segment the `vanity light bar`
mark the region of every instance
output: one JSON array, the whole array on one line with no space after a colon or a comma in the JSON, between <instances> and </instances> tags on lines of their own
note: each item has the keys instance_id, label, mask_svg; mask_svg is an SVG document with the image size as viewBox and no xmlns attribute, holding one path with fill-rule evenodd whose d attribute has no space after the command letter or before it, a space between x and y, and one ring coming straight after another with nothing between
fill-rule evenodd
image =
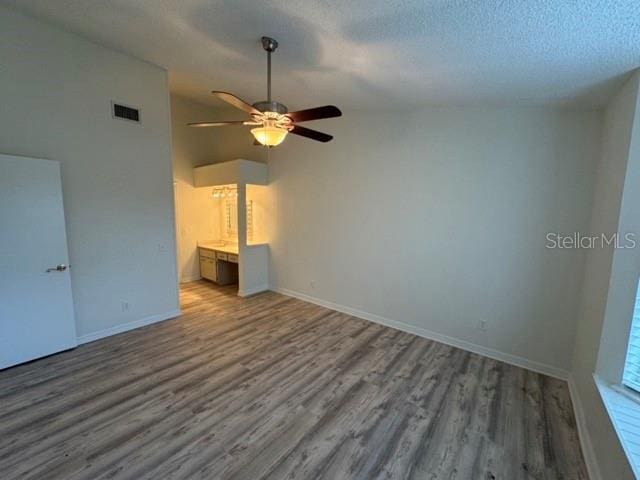
<instances>
[{"instance_id":1,"label":"vanity light bar","mask_svg":"<svg viewBox=\"0 0 640 480\"><path fill-rule=\"evenodd\" d=\"M238 193L237 192L237 187L213 187L212 194L213 198L223 198L227 197L228 198L237 197Z\"/></svg>"}]
</instances>

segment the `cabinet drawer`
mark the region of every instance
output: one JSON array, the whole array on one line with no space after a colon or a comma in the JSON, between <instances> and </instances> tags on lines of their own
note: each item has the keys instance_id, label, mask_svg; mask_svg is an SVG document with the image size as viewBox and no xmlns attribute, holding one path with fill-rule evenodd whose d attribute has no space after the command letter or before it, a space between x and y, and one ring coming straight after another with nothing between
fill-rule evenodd
<instances>
[{"instance_id":1,"label":"cabinet drawer","mask_svg":"<svg viewBox=\"0 0 640 480\"><path fill-rule=\"evenodd\" d=\"M238 255L232 254L228 254L227 257L227 261L234 263L238 263Z\"/></svg>"},{"instance_id":2,"label":"cabinet drawer","mask_svg":"<svg viewBox=\"0 0 640 480\"><path fill-rule=\"evenodd\" d=\"M215 256L216 252L214 251L202 248L199 248L199 253L200 257L209 258L215 259Z\"/></svg>"},{"instance_id":3,"label":"cabinet drawer","mask_svg":"<svg viewBox=\"0 0 640 480\"><path fill-rule=\"evenodd\" d=\"M220 252L216 252L216 257L218 260L222 260L226 261L228 259L228 255L226 253Z\"/></svg>"}]
</instances>

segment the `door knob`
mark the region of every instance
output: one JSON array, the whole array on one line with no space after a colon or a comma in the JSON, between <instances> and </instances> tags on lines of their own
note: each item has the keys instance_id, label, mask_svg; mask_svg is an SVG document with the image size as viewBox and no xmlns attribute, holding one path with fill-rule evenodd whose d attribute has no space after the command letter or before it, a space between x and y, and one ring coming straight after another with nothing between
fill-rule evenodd
<instances>
[{"instance_id":1,"label":"door knob","mask_svg":"<svg viewBox=\"0 0 640 480\"><path fill-rule=\"evenodd\" d=\"M46 273L54 272L55 271L59 272L63 272L67 270L68 266L64 264L60 264L55 267L49 268L46 271Z\"/></svg>"}]
</instances>

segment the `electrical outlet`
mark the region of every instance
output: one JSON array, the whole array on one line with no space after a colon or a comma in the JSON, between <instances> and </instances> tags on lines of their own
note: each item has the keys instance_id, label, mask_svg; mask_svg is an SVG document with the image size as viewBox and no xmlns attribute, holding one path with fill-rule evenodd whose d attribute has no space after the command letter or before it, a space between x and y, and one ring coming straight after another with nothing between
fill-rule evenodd
<instances>
[{"instance_id":1,"label":"electrical outlet","mask_svg":"<svg viewBox=\"0 0 640 480\"><path fill-rule=\"evenodd\" d=\"M166 245L162 244L158 244L158 251L159 253L163 253L166 252Z\"/></svg>"},{"instance_id":2,"label":"electrical outlet","mask_svg":"<svg viewBox=\"0 0 640 480\"><path fill-rule=\"evenodd\" d=\"M122 311L125 312L129 310L129 303L125 301L123 301L121 305Z\"/></svg>"},{"instance_id":3,"label":"electrical outlet","mask_svg":"<svg viewBox=\"0 0 640 480\"><path fill-rule=\"evenodd\" d=\"M485 319L481 319L478 324L478 327L480 331L486 332L487 330L487 322Z\"/></svg>"},{"instance_id":4,"label":"electrical outlet","mask_svg":"<svg viewBox=\"0 0 640 480\"><path fill-rule=\"evenodd\" d=\"M309 285L312 290L315 289L315 281L311 281L310 280Z\"/></svg>"}]
</instances>

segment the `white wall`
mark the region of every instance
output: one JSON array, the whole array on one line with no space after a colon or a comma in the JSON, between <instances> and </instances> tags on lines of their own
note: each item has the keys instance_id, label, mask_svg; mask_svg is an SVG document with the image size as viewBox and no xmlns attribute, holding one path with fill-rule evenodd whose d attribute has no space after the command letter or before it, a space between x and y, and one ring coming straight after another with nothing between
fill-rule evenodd
<instances>
[{"instance_id":1,"label":"white wall","mask_svg":"<svg viewBox=\"0 0 640 480\"><path fill-rule=\"evenodd\" d=\"M274 231L270 232L271 244L270 283L273 288L305 295L370 314L370 318L400 322L409 329L448 340L558 375L565 375L570 365L584 256L582 251L545 249L547 232L585 231L589 225L591 198L599 150L601 119L600 112L536 108L476 108L431 108L412 113L369 114L348 112L341 118L308 125L336 135L331 143L321 144L292 135L271 153L269 168L274 207ZM487 322L487 332L478 329L481 319Z\"/></svg>"},{"instance_id":2,"label":"white wall","mask_svg":"<svg viewBox=\"0 0 640 480\"><path fill-rule=\"evenodd\" d=\"M216 138L211 133L214 129L191 128L187 123L214 116L217 112L210 107L173 94L170 96L171 108L172 136L172 151L174 179L193 185L193 167L216 162Z\"/></svg>"},{"instance_id":3,"label":"white wall","mask_svg":"<svg viewBox=\"0 0 640 480\"><path fill-rule=\"evenodd\" d=\"M178 273L181 282L187 282L200 278L197 250L197 241L222 238L224 232L220 230L220 212L213 207L215 203L211 197L211 188L195 188L193 171L194 167L229 161L238 158L245 158L262 162L266 160L266 149L253 146L252 137L247 127L196 128L190 127L186 124L193 122L242 118L242 112L237 113L228 109L213 108L176 95L171 95L172 151L176 205ZM222 183L236 183L236 179Z\"/></svg>"},{"instance_id":4,"label":"white wall","mask_svg":"<svg viewBox=\"0 0 640 480\"><path fill-rule=\"evenodd\" d=\"M269 289L269 249L268 245L247 245L247 217L245 208L238 208L238 230L239 252L239 286L238 295L243 296L251 295ZM242 183L238 187L238 204L241 206L245 204L248 197L248 193L251 187ZM250 175L259 178L260 169L257 169L257 175Z\"/></svg>"},{"instance_id":5,"label":"white wall","mask_svg":"<svg viewBox=\"0 0 640 480\"><path fill-rule=\"evenodd\" d=\"M194 167L228 161L240 158L266 163L266 148L253 146L253 138L250 133L250 126L239 126L200 128L188 127L188 123L208 121L241 120L247 119L247 115L239 110L228 108L216 108L196 102L178 95L171 94L172 135L175 174L180 178L192 178L188 172Z\"/></svg>"},{"instance_id":6,"label":"white wall","mask_svg":"<svg viewBox=\"0 0 640 480\"><path fill-rule=\"evenodd\" d=\"M220 201L213 198L211 188L195 188L189 184L180 180L175 180L175 191L177 242L177 255L178 269L180 282L189 282L200 278L199 261L197 246L198 242L222 239L222 206Z\"/></svg>"},{"instance_id":7,"label":"white wall","mask_svg":"<svg viewBox=\"0 0 640 480\"><path fill-rule=\"evenodd\" d=\"M245 126L230 126L201 129L196 129L211 136L214 140L216 145L212 161L206 163L215 163L227 161L238 158L259 162L266 163L267 155L267 149L261 146L257 146L252 143L254 139L250 132L251 127ZM247 120L247 115L236 110L222 109L214 109L213 120Z\"/></svg>"},{"instance_id":8,"label":"white wall","mask_svg":"<svg viewBox=\"0 0 640 480\"><path fill-rule=\"evenodd\" d=\"M582 289L572 369L573 392L585 419L587 440L591 444L603 479L633 479L633 475L592 378L597 366L606 309L610 320L610 339L616 339L617 344L610 342L600 353L601 361L609 364L604 370L607 377L615 376L610 367L611 362L619 364L626 351L626 340L620 340L621 332L626 339L631 314L625 315L624 311L629 308L628 301L620 301L619 294L636 286L638 271L638 258L627 258L638 256L638 250L615 252L619 259L617 276L611 277L614 252L611 248L599 248L588 251ZM602 153L599 165L590 226L590 232L610 235L620 230L639 232L637 213L637 184L639 176L637 170L640 159L636 158L635 175L627 176L627 170L638 95L638 73L636 73L612 100L606 110L603 130ZM625 225L621 224L620 212L625 184L635 182L629 193L636 192L633 212L627 212ZM621 283L629 273L632 279ZM626 230L635 224L636 229ZM636 122L636 128L640 128L640 122ZM628 272L629 267L636 271ZM613 301L608 303L609 296Z\"/></svg>"},{"instance_id":9,"label":"white wall","mask_svg":"<svg viewBox=\"0 0 640 480\"><path fill-rule=\"evenodd\" d=\"M617 249L613 253L608 294L596 371L600 377L610 382L619 384L622 380L622 373L626 357L626 348L619 347L628 343L640 271L640 246L639 248ZM617 231L622 236L628 233L636 236L635 240L640 242L640 80L640 74L636 73L621 92L625 102L631 103L622 107L624 113L634 112L630 123L616 125L610 135L615 139L629 131L627 142L621 141L609 155L626 157L626 170L623 177L624 181L620 204ZM617 110L620 106L611 106Z\"/></svg>"},{"instance_id":10,"label":"white wall","mask_svg":"<svg viewBox=\"0 0 640 480\"><path fill-rule=\"evenodd\" d=\"M252 224L250 227L247 219L247 245L265 244L269 244L269 232L271 229L268 224L274 216L270 210L271 206L271 196L268 186L260 185L246 185L247 205L251 202L252 218ZM250 229L252 230L252 238L248 238Z\"/></svg>"},{"instance_id":11,"label":"white wall","mask_svg":"<svg viewBox=\"0 0 640 480\"><path fill-rule=\"evenodd\" d=\"M0 7L0 93L0 152L60 160L70 257L73 294L79 335L86 340L117 329L130 322L162 318L176 314L178 307L176 279L173 203L171 176L169 102L166 72L159 68L104 48L78 37ZM111 118L111 100L142 108L142 125ZM122 302L128 302L129 310L123 311Z\"/></svg>"},{"instance_id":12,"label":"white wall","mask_svg":"<svg viewBox=\"0 0 640 480\"><path fill-rule=\"evenodd\" d=\"M193 166L215 162L216 138L209 134L210 129L205 130L188 127L187 123L210 117L216 113L212 108L172 94L171 99L172 140L173 173L175 188L176 227L177 235L177 257L179 278L182 283L200 278L197 242L220 237L220 222L210 188L194 188Z\"/></svg>"}]
</instances>

